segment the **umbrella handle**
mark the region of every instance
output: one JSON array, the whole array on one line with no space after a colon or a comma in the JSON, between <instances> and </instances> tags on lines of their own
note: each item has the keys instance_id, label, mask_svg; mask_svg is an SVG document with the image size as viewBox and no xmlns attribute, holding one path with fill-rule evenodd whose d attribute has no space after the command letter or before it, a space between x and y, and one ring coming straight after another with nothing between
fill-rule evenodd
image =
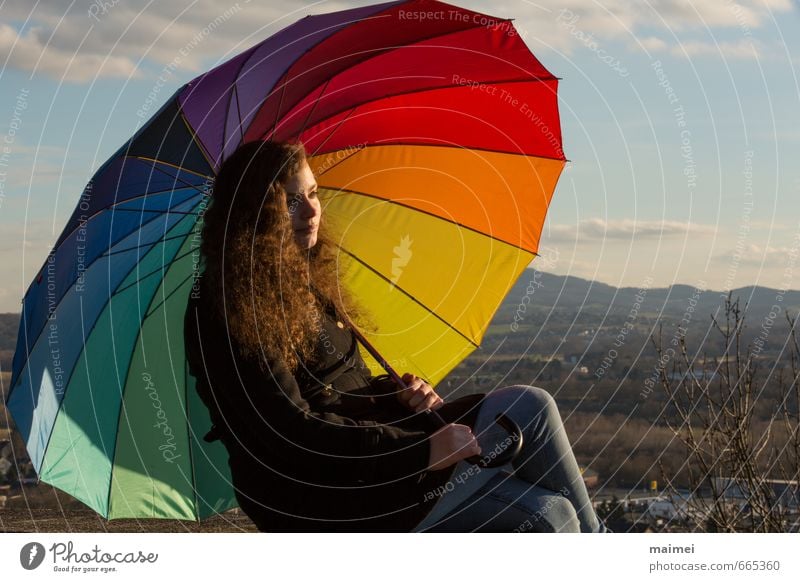
<instances>
[{"instance_id":1,"label":"umbrella handle","mask_svg":"<svg viewBox=\"0 0 800 582\"><path fill-rule=\"evenodd\" d=\"M517 423L504 413L499 413L495 418L495 422L507 431L511 436L511 444L504 450L495 456L485 455L474 455L465 459L468 461L482 468L493 468L501 466L511 462L517 457L521 450L523 445L523 434Z\"/></svg>"},{"instance_id":2,"label":"umbrella handle","mask_svg":"<svg viewBox=\"0 0 800 582\"><path fill-rule=\"evenodd\" d=\"M522 431L516 422L504 413L498 413L495 418L495 422L508 432L511 436L511 444L503 451L495 456L485 455L474 455L465 459L465 460L482 468L493 468L502 466L512 461L517 457L521 450L523 445L523 435ZM424 411L433 424L440 428L446 425L446 421L436 412L430 409Z\"/></svg>"}]
</instances>

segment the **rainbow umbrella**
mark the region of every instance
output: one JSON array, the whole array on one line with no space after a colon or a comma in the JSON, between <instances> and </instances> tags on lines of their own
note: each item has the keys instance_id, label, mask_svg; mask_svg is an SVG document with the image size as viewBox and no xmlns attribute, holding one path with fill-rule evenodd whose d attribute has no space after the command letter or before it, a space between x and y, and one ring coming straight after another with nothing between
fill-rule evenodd
<instances>
[{"instance_id":1,"label":"rainbow umbrella","mask_svg":"<svg viewBox=\"0 0 800 582\"><path fill-rule=\"evenodd\" d=\"M73 495L107 518L146 517L196 519L236 506L223 445L202 440L211 423L187 370L183 339L183 315L198 274L199 222L221 162L244 142L269 139L304 141L322 191L325 214L337 233L342 277L374 321L367 337L394 366L438 382L478 345L502 298L536 254L546 210L564 163L557 105L557 81L530 52L510 21L430 0L387 3L305 18L180 88L154 116L98 170L82 194L75 211L25 296L8 404L41 479Z\"/></svg>"}]
</instances>

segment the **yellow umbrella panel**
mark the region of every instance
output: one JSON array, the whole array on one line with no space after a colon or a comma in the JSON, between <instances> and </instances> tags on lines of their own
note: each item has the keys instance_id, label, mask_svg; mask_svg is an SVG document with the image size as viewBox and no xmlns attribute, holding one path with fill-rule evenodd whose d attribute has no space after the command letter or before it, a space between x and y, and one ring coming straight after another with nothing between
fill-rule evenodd
<instances>
[{"instance_id":1,"label":"yellow umbrella panel","mask_svg":"<svg viewBox=\"0 0 800 582\"><path fill-rule=\"evenodd\" d=\"M324 212L339 247L339 270L342 281L353 294L369 320L363 331L369 340L397 371L414 373L437 383L479 344L492 317L514 282L535 256L546 211L565 161L530 156L423 145L389 145L334 152L310 158L320 186ZM380 366L365 354L377 374Z\"/></svg>"}]
</instances>

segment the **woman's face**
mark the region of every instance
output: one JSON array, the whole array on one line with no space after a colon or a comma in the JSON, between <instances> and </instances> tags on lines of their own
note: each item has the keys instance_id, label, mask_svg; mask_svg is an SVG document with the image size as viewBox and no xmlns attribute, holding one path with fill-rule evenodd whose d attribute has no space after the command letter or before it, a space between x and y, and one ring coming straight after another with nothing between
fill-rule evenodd
<instances>
[{"instance_id":1,"label":"woman's face","mask_svg":"<svg viewBox=\"0 0 800 582\"><path fill-rule=\"evenodd\" d=\"M317 184L313 174L307 162L304 161L299 171L286 182L285 187L287 195L287 203L296 242L303 249L308 249L316 245L320 220L322 212L321 205L317 193Z\"/></svg>"}]
</instances>

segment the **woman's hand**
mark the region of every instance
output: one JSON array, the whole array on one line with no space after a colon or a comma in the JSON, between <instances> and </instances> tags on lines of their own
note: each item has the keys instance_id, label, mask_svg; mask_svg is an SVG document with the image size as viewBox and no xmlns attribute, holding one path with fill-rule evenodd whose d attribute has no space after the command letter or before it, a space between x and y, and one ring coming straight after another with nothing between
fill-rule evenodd
<instances>
[{"instance_id":1,"label":"woman's hand","mask_svg":"<svg viewBox=\"0 0 800 582\"><path fill-rule=\"evenodd\" d=\"M438 470L446 468L461 460L481 453L481 449L469 426L458 424L447 424L431 435L429 462L428 470Z\"/></svg>"},{"instance_id":2,"label":"woman's hand","mask_svg":"<svg viewBox=\"0 0 800 582\"><path fill-rule=\"evenodd\" d=\"M416 412L421 412L428 409L435 410L442 406L444 403L443 399L438 395L430 385L420 378L410 373L405 373L402 378L408 388L398 391L397 397L401 404Z\"/></svg>"}]
</instances>

